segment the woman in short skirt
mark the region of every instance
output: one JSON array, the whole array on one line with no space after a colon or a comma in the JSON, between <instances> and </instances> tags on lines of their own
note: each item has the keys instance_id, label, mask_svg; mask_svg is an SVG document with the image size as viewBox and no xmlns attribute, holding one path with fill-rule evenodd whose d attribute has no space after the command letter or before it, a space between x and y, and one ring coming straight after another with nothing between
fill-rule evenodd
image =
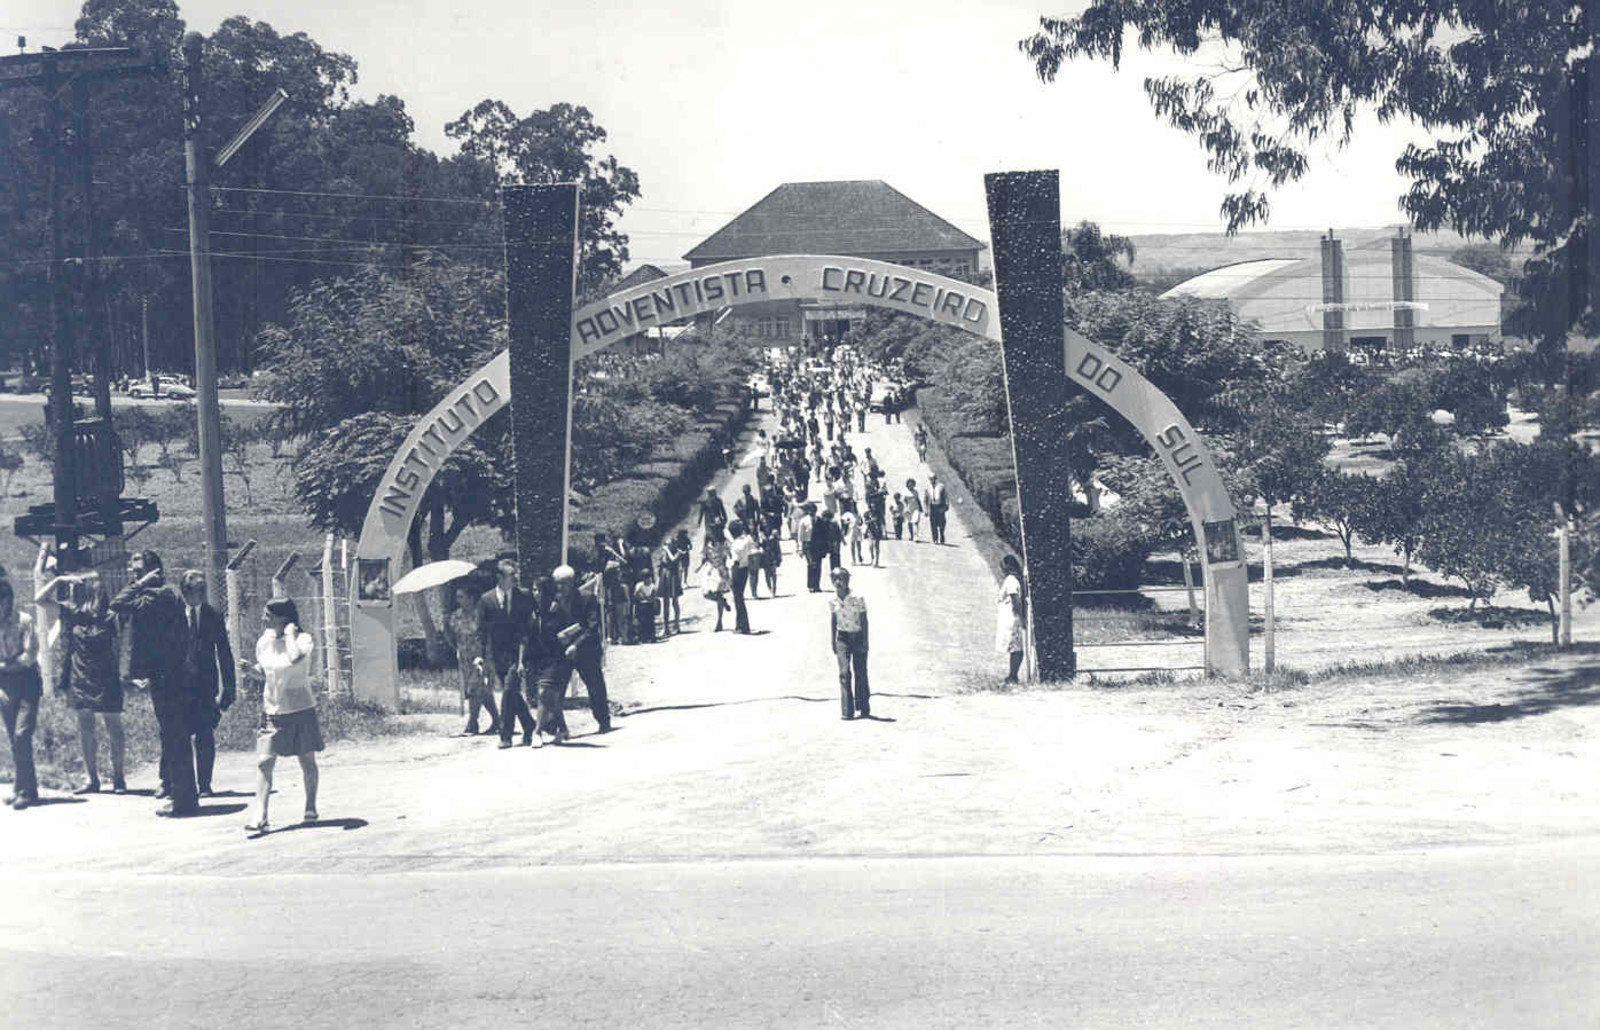
<instances>
[{"instance_id":1,"label":"woman in short skirt","mask_svg":"<svg viewBox=\"0 0 1600 1030\"><path fill-rule=\"evenodd\" d=\"M298 610L292 600L276 597L265 604L264 619L266 627L256 646L257 671L264 677L263 702L265 721L257 741L258 764L257 813L255 820L244 827L251 833L263 834L269 831L268 806L276 757L297 757L302 769L305 793L304 821L317 821L316 800L319 773L314 753L324 749L309 678L314 641L311 635L300 630Z\"/></svg>"},{"instance_id":2,"label":"woman in short skirt","mask_svg":"<svg viewBox=\"0 0 1600 1030\"><path fill-rule=\"evenodd\" d=\"M108 608L108 602L99 577L92 572L84 575L69 575L50 581L37 596L41 608L54 604L64 637L64 655L58 688L76 714L80 743L86 770L86 781L75 793L88 794L100 791L96 714L104 724L110 752L113 791L120 794L127 790L124 771L125 735L122 719L124 694L118 663L118 643L116 617Z\"/></svg>"}]
</instances>

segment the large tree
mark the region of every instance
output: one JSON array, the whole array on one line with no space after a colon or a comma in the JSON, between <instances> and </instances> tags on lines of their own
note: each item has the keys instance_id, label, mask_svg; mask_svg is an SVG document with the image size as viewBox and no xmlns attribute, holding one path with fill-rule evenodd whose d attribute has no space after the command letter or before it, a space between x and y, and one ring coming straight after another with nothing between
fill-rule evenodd
<instances>
[{"instance_id":1,"label":"large tree","mask_svg":"<svg viewBox=\"0 0 1600 1030\"><path fill-rule=\"evenodd\" d=\"M1127 45L1203 58L1190 73L1145 79L1145 88L1157 116L1197 138L1208 154L1210 167L1237 187L1220 205L1230 232L1269 217L1269 191L1304 177L1313 145L1348 143L1361 112L1375 112L1380 120L1412 119L1435 138L1397 154L1396 167L1413 180L1400 205L1420 230L1449 227L1468 235L1534 245L1522 291L1536 311L1537 333L1554 350L1574 324L1600 332L1591 284L1599 279L1588 227L1597 203L1590 135L1600 78L1600 5L1556 0L1154 0L1093 0L1077 16L1041 18L1040 30L1019 45L1043 81L1052 81L1064 62L1084 56L1120 63Z\"/></svg>"},{"instance_id":2,"label":"large tree","mask_svg":"<svg viewBox=\"0 0 1600 1030\"><path fill-rule=\"evenodd\" d=\"M617 277L628 260L628 237L617 230L615 223L625 207L639 196L639 176L612 156L598 157L593 150L608 137L587 108L562 102L520 117L501 100L485 99L445 127L446 136L459 141L463 157L477 161L503 180L529 184L580 182L581 186L579 289L584 294Z\"/></svg>"}]
</instances>

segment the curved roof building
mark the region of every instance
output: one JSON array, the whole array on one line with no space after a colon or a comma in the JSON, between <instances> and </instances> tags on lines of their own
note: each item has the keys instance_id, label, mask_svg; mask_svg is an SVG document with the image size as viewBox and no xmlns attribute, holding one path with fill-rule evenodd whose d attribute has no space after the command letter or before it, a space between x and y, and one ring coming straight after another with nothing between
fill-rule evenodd
<instances>
[{"instance_id":1,"label":"curved roof building","mask_svg":"<svg viewBox=\"0 0 1600 1030\"><path fill-rule=\"evenodd\" d=\"M1164 296L1187 295L1228 302L1241 317L1255 323L1262 338L1294 342L1308 353L1320 348L1348 350L1370 354L1423 348L1446 349L1500 342L1501 285L1493 279L1438 257L1412 254L1409 234L1396 235L1388 249L1360 249L1347 252L1331 234L1323 239L1320 258L1283 258L1246 261L1213 269L1172 287Z\"/></svg>"}]
</instances>

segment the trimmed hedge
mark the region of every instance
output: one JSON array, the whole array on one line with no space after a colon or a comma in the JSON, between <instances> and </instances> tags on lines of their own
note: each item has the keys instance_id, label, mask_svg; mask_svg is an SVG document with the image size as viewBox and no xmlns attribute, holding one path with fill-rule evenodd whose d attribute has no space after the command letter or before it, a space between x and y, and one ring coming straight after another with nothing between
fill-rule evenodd
<instances>
[{"instance_id":1,"label":"trimmed hedge","mask_svg":"<svg viewBox=\"0 0 1600 1030\"><path fill-rule=\"evenodd\" d=\"M616 480L601 486L575 506L569 529L571 550L577 554L585 554L595 532L605 532L609 538L630 533L642 512L654 515L657 525L647 536L652 546L659 541L661 535L684 518L722 464L722 452L725 441L735 439L750 415L747 405L736 401L719 402L713 415L658 453L651 461L641 463Z\"/></svg>"},{"instance_id":2,"label":"trimmed hedge","mask_svg":"<svg viewBox=\"0 0 1600 1030\"><path fill-rule=\"evenodd\" d=\"M1015 467L1009 438L986 435L972 435L964 430L964 420L949 398L938 386L924 386L914 395L919 415L950 465L1003 540L1020 555L1021 551L1021 514L1016 490ZM1071 530L1075 586L1084 589L1121 589L1139 587L1142 567L1152 551L1147 535L1113 514L1075 519Z\"/></svg>"}]
</instances>

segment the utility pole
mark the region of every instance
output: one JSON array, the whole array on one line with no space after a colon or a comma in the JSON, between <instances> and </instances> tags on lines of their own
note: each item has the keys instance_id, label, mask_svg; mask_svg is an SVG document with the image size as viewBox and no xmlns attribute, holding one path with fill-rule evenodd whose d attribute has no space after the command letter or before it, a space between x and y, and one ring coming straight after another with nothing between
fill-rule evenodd
<instances>
[{"instance_id":1,"label":"utility pole","mask_svg":"<svg viewBox=\"0 0 1600 1030\"><path fill-rule=\"evenodd\" d=\"M49 400L54 437L53 488L54 515L52 529L57 545L59 570L75 570L78 538L76 480L73 458L74 426L71 375L73 341L66 325L64 231L61 189L62 167L62 118L59 68L56 60L46 60L43 67L42 82L47 101L48 199L51 248L47 279L50 297L51 369Z\"/></svg>"},{"instance_id":2,"label":"utility pole","mask_svg":"<svg viewBox=\"0 0 1600 1030\"><path fill-rule=\"evenodd\" d=\"M46 111L45 137L50 235L50 257L48 268L51 368L49 398L50 422L54 431L53 496L50 530L57 543L59 569L69 571L75 567L79 534L77 480L74 458L75 427L71 383L74 343L68 317L66 240L62 196L65 171L63 94L70 88L80 115L79 133L87 133L88 82L157 71L159 63L139 63L136 49L122 48L49 49L0 57L0 88L33 88L43 95ZM87 212L92 181L86 170L80 183ZM79 160L87 161L87 139L80 140ZM91 234L85 238L85 258L92 256Z\"/></svg>"},{"instance_id":3,"label":"utility pole","mask_svg":"<svg viewBox=\"0 0 1600 1030\"><path fill-rule=\"evenodd\" d=\"M220 413L216 372L211 269L209 246L209 164L203 152L201 136L201 55L204 38L193 32L184 39L184 146L189 223L199 451L208 597L219 599L224 596L227 553L226 517L222 478Z\"/></svg>"},{"instance_id":4,"label":"utility pole","mask_svg":"<svg viewBox=\"0 0 1600 1030\"><path fill-rule=\"evenodd\" d=\"M184 146L188 205L195 350L195 376L203 513L207 554L206 569L208 596L216 600L225 597L227 553L226 517L223 484L221 427L217 377L209 238L209 162L203 148L202 85L202 54L204 39L199 33L191 33L184 39ZM215 164L220 168L288 97L280 88L264 103L234 138L220 150Z\"/></svg>"}]
</instances>

